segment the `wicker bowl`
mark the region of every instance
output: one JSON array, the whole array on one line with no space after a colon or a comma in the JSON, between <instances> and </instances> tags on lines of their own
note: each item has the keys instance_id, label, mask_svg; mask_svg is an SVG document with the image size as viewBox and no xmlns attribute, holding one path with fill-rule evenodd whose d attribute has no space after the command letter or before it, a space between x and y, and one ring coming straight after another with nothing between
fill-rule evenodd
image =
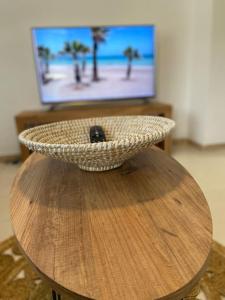
<instances>
[{"instance_id":1,"label":"wicker bowl","mask_svg":"<svg viewBox=\"0 0 225 300\"><path fill-rule=\"evenodd\" d=\"M31 150L58 159L68 162L77 164L80 169L91 171L103 171L115 168L121 166L123 162L138 152L150 146L163 140L174 126L175 122L167 118L150 116L120 116L118 117L111 117L93 118L65 121L39 126L23 131L19 136L19 140ZM89 128L94 125L101 125L106 135L106 142L94 143L90 143L89 136Z\"/></svg>"}]
</instances>

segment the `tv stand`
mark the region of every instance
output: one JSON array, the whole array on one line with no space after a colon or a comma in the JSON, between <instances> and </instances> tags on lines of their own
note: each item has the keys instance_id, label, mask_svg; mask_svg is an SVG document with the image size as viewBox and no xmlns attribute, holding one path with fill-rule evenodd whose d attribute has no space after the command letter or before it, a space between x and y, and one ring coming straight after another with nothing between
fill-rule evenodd
<instances>
[{"instance_id":1,"label":"tv stand","mask_svg":"<svg viewBox=\"0 0 225 300\"><path fill-rule=\"evenodd\" d=\"M50 105L50 107L48 109L49 113L51 111L55 111L57 107L57 105Z\"/></svg>"},{"instance_id":2,"label":"tv stand","mask_svg":"<svg viewBox=\"0 0 225 300\"><path fill-rule=\"evenodd\" d=\"M151 99L147 98L143 98L142 100L144 104L146 104L150 103Z\"/></svg>"},{"instance_id":3,"label":"tv stand","mask_svg":"<svg viewBox=\"0 0 225 300\"><path fill-rule=\"evenodd\" d=\"M65 120L93 117L97 117L123 115L148 115L161 116L171 118L172 113L172 109L171 105L157 102L150 102L145 99L144 103L139 101L139 103L131 101L127 102L120 102L116 101L112 103L106 102L94 105L78 106L77 105L66 107L68 106L64 106L52 105L48 111L44 110L26 111L21 112L15 117L17 129L18 134L24 130L38 125L54 122ZM169 135L164 141L158 144L159 147L168 152L170 152L171 148L171 138ZM21 156L22 162L29 156L30 152L24 145L20 144Z\"/></svg>"}]
</instances>

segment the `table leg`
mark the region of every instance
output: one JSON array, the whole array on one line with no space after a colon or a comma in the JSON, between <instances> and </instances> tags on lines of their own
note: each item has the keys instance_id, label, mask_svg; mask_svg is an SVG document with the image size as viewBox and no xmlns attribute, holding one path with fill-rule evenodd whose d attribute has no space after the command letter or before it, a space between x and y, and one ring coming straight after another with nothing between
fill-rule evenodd
<instances>
[{"instance_id":1,"label":"table leg","mask_svg":"<svg viewBox=\"0 0 225 300\"><path fill-rule=\"evenodd\" d=\"M52 291L52 300L61 300L61 295L56 293L53 289Z\"/></svg>"},{"instance_id":2,"label":"table leg","mask_svg":"<svg viewBox=\"0 0 225 300\"><path fill-rule=\"evenodd\" d=\"M55 291L53 289L52 291L52 300L57 300L57 295Z\"/></svg>"}]
</instances>

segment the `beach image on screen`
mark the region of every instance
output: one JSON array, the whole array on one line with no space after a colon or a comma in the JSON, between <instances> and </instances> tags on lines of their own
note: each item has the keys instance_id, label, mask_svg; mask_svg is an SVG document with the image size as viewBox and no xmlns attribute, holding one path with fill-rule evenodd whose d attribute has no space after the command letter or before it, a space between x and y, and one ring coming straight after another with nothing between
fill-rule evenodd
<instances>
[{"instance_id":1,"label":"beach image on screen","mask_svg":"<svg viewBox=\"0 0 225 300\"><path fill-rule=\"evenodd\" d=\"M154 70L155 66L154 47L154 26L149 26L123 26L101 27L53 28L36 28L32 30L35 58L38 79L42 102L50 103L69 101L134 98L149 97L154 96Z\"/></svg>"}]
</instances>

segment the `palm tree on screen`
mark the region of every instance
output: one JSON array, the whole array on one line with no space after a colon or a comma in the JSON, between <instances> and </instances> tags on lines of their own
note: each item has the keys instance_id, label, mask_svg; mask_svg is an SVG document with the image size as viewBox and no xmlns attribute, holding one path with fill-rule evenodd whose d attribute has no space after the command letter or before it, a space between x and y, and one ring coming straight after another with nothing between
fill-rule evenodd
<instances>
[{"instance_id":1,"label":"palm tree on screen","mask_svg":"<svg viewBox=\"0 0 225 300\"><path fill-rule=\"evenodd\" d=\"M91 30L92 30L93 48L93 73L92 80L94 81L98 81L99 79L98 74L97 57L98 48L100 43L105 42L106 38L107 28L103 27L92 27Z\"/></svg>"},{"instance_id":2,"label":"palm tree on screen","mask_svg":"<svg viewBox=\"0 0 225 300\"><path fill-rule=\"evenodd\" d=\"M64 53L67 53L71 55L73 60L74 60L74 76L76 83L80 83L81 82L81 78L79 62L79 54L82 53L82 49L83 45L79 42L78 41L75 41L71 42L66 42L64 46Z\"/></svg>"},{"instance_id":3,"label":"palm tree on screen","mask_svg":"<svg viewBox=\"0 0 225 300\"><path fill-rule=\"evenodd\" d=\"M41 74L41 75L43 83L47 83L46 75L49 73L49 61L53 58L53 54L52 54L50 49L46 47L42 46L39 46L38 49L38 55L43 63L44 63L44 72L42 69Z\"/></svg>"},{"instance_id":4,"label":"palm tree on screen","mask_svg":"<svg viewBox=\"0 0 225 300\"><path fill-rule=\"evenodd\" d=\"M82 72L84 75L86 68L86 55L90 52L90 48L82 44L82 48L81 51L83 56L82 65Z\"/></svg>"},{"instance_id":5,"label":"palm tree on screen","mask_svg":"<svg viewBox=\"0 0 225 300\"><path fill-rule=\"evenodd\" d=\"M138 50L134 49L131 47L127 47L124 51L124 56L126 56L128 60L128 62L126 74L126 78L129 79L130 79L131 74L132 70L132 61L135 59L139 59L140 57Z\"/></svg>"}]
</instances>

